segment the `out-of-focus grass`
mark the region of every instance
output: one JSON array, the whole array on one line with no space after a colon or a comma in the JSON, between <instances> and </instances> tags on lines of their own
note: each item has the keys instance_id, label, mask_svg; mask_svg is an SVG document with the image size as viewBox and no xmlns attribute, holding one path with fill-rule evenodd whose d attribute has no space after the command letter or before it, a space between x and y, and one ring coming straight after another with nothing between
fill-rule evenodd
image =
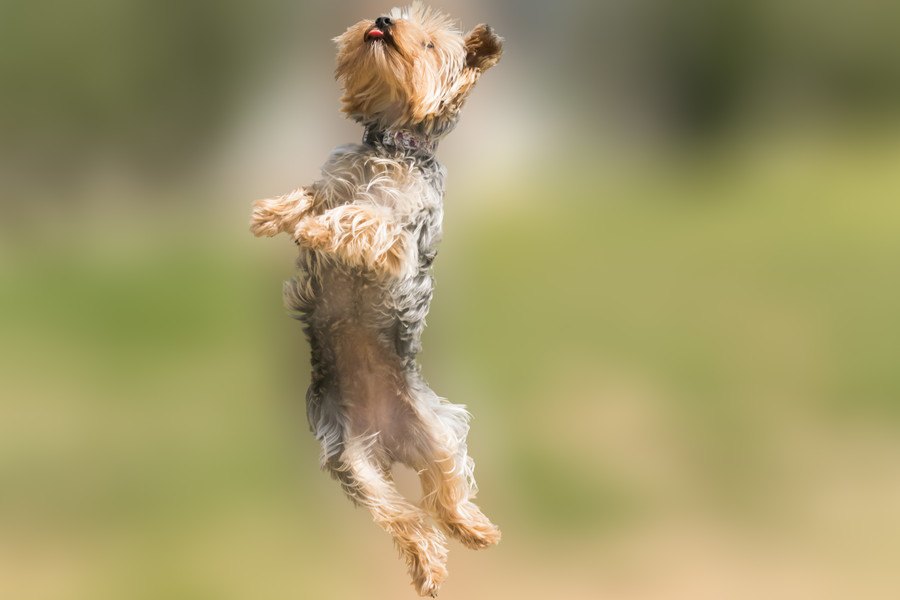
<instances>
[{"instance_id":1,"label":"out-of-focus grass","mask_svg":"<svg viewBox=\"0 0 900 600\"><path fill-rule=\"evenodd\" d=\"M886 142L864 147L792 145L711 156L694 164L656 164L612 174L589 164L555 168L546 180L449 190L446 239L437 268L438 290L422 355L426 373L437 391L469 406L476 415L471 436L486 511L505 528L501 548L473 556L455 546L447 598L497 594L594 598L602 590L623 597L706 597L677 587L712 564L735 577L709 580L705 591L722 598L734 580L755 582L735 597L797 597L818 589L897 591L885 566L900 549L900 521L889 508L899 492L886 476L900 467L900 444L892 439L900 424L900 234L900 146ZM300 331L280 310L279 281L289 273L290 244L247 240L243 223L217 221L192 236L148 220L133 246L95 234L90 255L73 240L6 246L0 302L0 379L0 596L14 598L171 598L398 597L406 583L385 536L341 498L338 487L317 471L315 445L306 431L302 402L308 362ZM476 216L453 210L453 196L482 193L488 206ZM784 594L786 579L799 595Z\"/></svg>"},{"instance_id":2,"label":"out-of-focus grass","mask_svg":"<svg viewBox=\"0 0 900 600\"><path fill-rule=\"evenodd\" d=\"M512 441L570 462L583 441L566 438L592 433L580 423L594 407L610 402L601 389L611 372L639 379L629 385L654 387L653 411L681 436L691 465L712 491L742 502L765 499L771 491L763 482L776 474L785 459L772 445L781 425L814 420L840 427L847 422L896 423L900 412L900 320L894 314L900 302L900 209L900 176L892 166L900 156L897 146L833 148L791 144L748 156L710 158L691 168L638 172L587 184L570 172L559 189L515 190L523 205L504 203L495 220L482 220L465 245L465 281L471 288L454 307L455 322L473 321L480 340L472 347L473 333L462 324L450 332L458 355L472 358L465 370L483 370L481 385L490 387L494 397L506 398L529 434ZM592 491L591 476L569 478L571 506ZM563 421L557 436L546 435L548 421ZM572 516L552 509L544 515L550 520Z\"/></svg>"}]
</instances>

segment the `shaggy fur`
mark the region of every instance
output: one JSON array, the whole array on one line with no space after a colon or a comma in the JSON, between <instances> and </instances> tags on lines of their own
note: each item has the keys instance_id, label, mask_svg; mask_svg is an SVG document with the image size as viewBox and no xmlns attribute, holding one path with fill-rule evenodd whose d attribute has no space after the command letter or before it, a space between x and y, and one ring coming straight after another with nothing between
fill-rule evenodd
<instances>
[{"instance_id":1,"label":"shaggy fur","mask_svg":"<svg viewBox=\"0 0 900 600\"><path fill-rule=\"evenodd\" d=\"M284 300L294 317L303 322L312 350L312 380L306 397L309 423L322 448L322 464L340 483L351 500L371 511L375 521L393 536L419 594L434 596L447 573L445 532L471 548L483 548L499 542L500 533L475 504L474 464L466 449L469 415L464 407L439 398L426 384L415 361L433 289L431 266L441 234L444 170L433 155L437 142L454 127L465 99L482 73L499 61L503 41L484 24L463 35L447 17L417 3L374 20L358 22L335 40L338 46L336 77L343 87L342 110L366 128L363 144L338 147L322 168L323 179L279 198L256 201L250 228L257 237L288 233L299 246L298 275L284 285ZM390 468L397 461L419 472L425 497L420 508L401 496L391 480Z\"/></svg>"}]
</instances>

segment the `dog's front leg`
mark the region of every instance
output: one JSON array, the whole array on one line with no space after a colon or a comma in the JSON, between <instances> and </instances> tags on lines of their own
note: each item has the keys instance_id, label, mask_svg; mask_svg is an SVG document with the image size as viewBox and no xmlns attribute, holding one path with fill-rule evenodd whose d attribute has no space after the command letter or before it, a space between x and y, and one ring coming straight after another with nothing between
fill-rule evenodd
<instances>
[{"instance_id":1,"label":"dog's front leg","mask_svg":"<svg viewBox=\"0 0 900 600\"><path fill-rule=\"evenodd\" d=\"M372 270L380 275L401 278L410 272L416 261L409 255L415 248L408 235L392 218L388 209L374 205L347 204L336 207L316 216L311 216L301 219L293 233L296 240L305 247L328 254L333 254L347 264Z\"/></svg>"},{"instance_id":2,"label":"dog's front leg","mask_svg":"<svg viewBox=\"0 0 900 600\"><path fill-rule=\"evenodd\" d=\"M251 232L258 237L270 237L282 232L292 234L300 220L311 212L315 203L312 190L305 188L299 188L290 193L276 198L258 200L254 203L250 227Z\"/></svg>"}]
</instances>

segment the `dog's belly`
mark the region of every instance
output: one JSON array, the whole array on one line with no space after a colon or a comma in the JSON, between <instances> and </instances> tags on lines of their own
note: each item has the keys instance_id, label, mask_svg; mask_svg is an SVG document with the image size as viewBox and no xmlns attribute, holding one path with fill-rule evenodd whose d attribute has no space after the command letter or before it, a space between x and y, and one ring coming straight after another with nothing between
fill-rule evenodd
<instances>
[{"instance_id":1,"label":"dog's belly","mask_svg":"<svg viewBox=\"0 0 900 600\"><path fill-rule=\"evenodd\" d=\"M409 456L417 414L410 402L407 377L419 345L419 338L431 295L431 278L426 272L407 281L384 285L356 270L333 264L320 262L310 276L318 293L311 300L304 319L309 325L308 333L314 352L313 369L321 374L325 388L334 392L323 394L321 400L333 404L331 408L342 414L351 438L378 434L385 461L402 460Z\"/></svg>"},{"instance_id":2,"label":"dog's belly","mask_svg":"<svg viewBox=\"0 0 900 600\"><path fill-rule=\"evenodd\" d=\"M348 327L335 334L336 381L339 401L348 423L350 436L354 437L378 434L383 445L392 449L406 437L407 424L415 415L408 401L406 381L399 357L384 346L371 331L356 329Z\"/></svg>"}]
</instances>

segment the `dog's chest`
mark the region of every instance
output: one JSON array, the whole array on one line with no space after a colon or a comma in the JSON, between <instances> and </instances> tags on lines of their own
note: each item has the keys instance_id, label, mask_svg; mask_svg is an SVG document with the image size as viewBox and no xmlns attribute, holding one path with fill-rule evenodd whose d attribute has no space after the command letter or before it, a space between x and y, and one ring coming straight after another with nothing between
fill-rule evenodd
<instances>
[{"instance_id":1,"label":"dog's chest","mask_svg":"<svg viewBox=\"0 0 900 600\"><path fill-rule=\"evenodd\" d=\"M442 167L436 166L433 172L423 171L423 184L417 188L422 197L409 216L409 220L406 228L410 233L417 244L420 267L426 268L430 267L436 255L442 232L443 204L443 195L444 191L443 182L444 175Z\"/></svg>"},{"instance_id":2,"label":"dog's chest","mask_svg":"<svg viewBox=\"0 0 900 600\"><path fill-rule=\"evenodd\" d=\"M444 188L445 169L435 160L397 156L383 155L366 146L354 145L337 149L323 169L325 205L329 208L351 202L360 202L380 207L386 219L401 227L409 233L417 248L420 267L429 267L434 258L441 235L442 203Z\"/></svg>"}]
</instances>

